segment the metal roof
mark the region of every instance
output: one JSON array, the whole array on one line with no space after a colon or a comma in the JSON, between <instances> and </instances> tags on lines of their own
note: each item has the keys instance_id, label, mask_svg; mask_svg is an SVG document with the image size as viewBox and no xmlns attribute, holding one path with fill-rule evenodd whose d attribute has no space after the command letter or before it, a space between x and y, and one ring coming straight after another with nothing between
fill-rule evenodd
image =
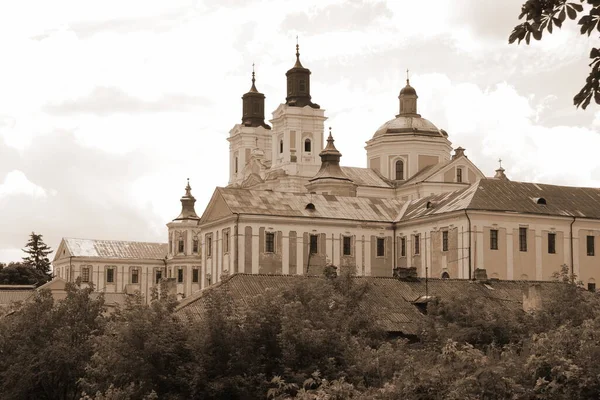
<instances>
[{"instance_id":1,"label":"metal roof","mask_svg":"<svg viewBox=\"0 0 600 400\"><path fill-rule=\"evenodd\" d=\"M467 188L452 192L427 197L413 201L408 207L402 218L403 221L426 216L467 209L472 210L519 213L600 219L600 189L596 188L574 187L511 181L489 178L480 180ZM426 207L429 202L430 208Z\"/></svg>"},{"instance_id":2,"label":"metal roof","mask_svg":"<svg viewBox=\"0 0 600 400\"><path fill-rule=\"evenodd\" d=\"M168 245L164 243L136 242L130 241L102 240L68 238L62 238L71 255L77 257L119 258L130 259L164 259L168 252Z\"/></svg>"},{"instance_id":3,"label":"metal roof","mask_svg":"<svg viewBox=\"0 0 600 400\"><path fill-rule=\"evenodd\" d=\"M303 193L295 193L268 191L260 191L236 188L216 188L232 213L277 216L339 219L365 221L392 222L405 203L397 199L387 199L364 197L350 197ZM305 209L310 202L314 205L314 210Z\"/></svg>"},{"instance_id":4,"label":"metal roof","mask_svg":"<svg viewBox=\"0 0 600 400\"><path fill-rule=\"evenodd\" d=\"M371 285L360 305L364 312L373 314L381 328L389 332L402 332L406 334L417 334L418 324L424 317L414 303L425 295L434 296L440 299L450 299L460 295L466 295L473 298L482 298L489 307L499 307L515 309L523 309L523 291L533 284L538 285L543 299L552 287L561 283L553 282L506 281L491 280L484 283L476 281L452 279L429 279L427 284L423 278L412 281L405 281L390 277L353 277L358 281L367 280ZM270 290L282 291L290 288L306 279L323 279L317 276L246 274L235 274L215 285L196 293L188 298L181 301L176 310L176 315L183 320L202 321L208 305L207 294L213 291L221 291L229 295L234 305L240 309L252 305L253 298Z\"/></svg>"},{"instance_id":5,"label":"metal roof","mask_svg":"<svg viewBox=\"0 0 600 400\"><path fill-rule=\"evenodd\" d=\"M392 187L384 178L377 174L377 172L372 169L368 168L350 167L340 167L346 176L359 186L378 187L384 188L388 188Z\"/></svg>"},{"instance_id":6,"label":"metal roof","mask_svg":"<svg viewBox=\"0 0 600 400\"><path fill-rule=\"evenodd\" d=\"M0 306L7 306L12 303L25 300L34 293L35 289L33 288L28 290L18 290L12 289L4 290L0 290Z\"/></svg>"}]
</instances>

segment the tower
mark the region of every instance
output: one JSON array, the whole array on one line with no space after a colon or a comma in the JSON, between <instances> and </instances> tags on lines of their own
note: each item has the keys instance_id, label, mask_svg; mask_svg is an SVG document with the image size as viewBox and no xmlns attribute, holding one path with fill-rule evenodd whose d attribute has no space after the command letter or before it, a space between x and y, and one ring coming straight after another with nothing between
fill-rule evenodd
<instances>
[{"instance_id":1,"label":"tower","mask_svg":"<svg viewBox=\"0 0 600 400\"><path fill-rule=\"evenodd\" d=\"M169 236L168 246L169 245L167 258L165 261L166 272L159 268L155 273L156 279L163 278L169 278L174 279L175 286L178 294L188 294L200 289L199 282L201 263L201 239L200 230L198 226L200 219L196 213L194 207L196 200L191 192L191 187L188 179L184 194L180 199L182 207L180 214L174 220L167 224Z\"/></svg>"},{"instance_id":2,"label":"tower","mask_svg":"<svg viewBox=\"0 0 600 400\"><path fill-rule=\"evenodd\" d=\"M323 111L318 104L312 102L310 91L310 79L311 71L303 66L300 60L299 45L296 44L296 61L293 67L286 72L287 86L286 102L282 104L273 112L271 138L271 150L272 170L278 170L280 175L287 175L285 182L279 190L305 191L304 185L307 178L314 176L318 171L321 165L319 154L323 148L323 136L325 116Z\"/></svg>"},{"instance_id":3,"label":"tower","mask_svg":"<svg viewBox=\"0 0 600 400\"><path fill-rule=\"evenodd\" d=\"M258 149L260 154L264 154L264 162L268 164L270 162L271 148L271 136L269 132L272 128L265 121L264 115L265 101L265 95L259 92L256 87L256 81L254 68L253 64L252 79L252 84L250 90L242 96L242 123L234 126L230 132L230 136L228 140L230 143L230 172L229 185L239 185L247 178L250 173L251 168L248 168L248 164L251 160L252 152Z\"/></svg>"}]
</instances>

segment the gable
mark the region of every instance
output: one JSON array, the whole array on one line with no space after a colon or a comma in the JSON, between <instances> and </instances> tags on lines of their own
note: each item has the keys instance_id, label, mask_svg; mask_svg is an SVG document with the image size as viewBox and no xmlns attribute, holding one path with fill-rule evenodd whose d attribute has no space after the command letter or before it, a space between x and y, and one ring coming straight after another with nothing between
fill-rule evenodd
<instances>
[{"instance_id":1,"label":"gable","mask_svg":"<svg viewBox=\"0 0 600 400\"><path fill-rule=\"evenodd\" d=\"M58 248L55 253L53 261L57 261L61 259L70 257L72 255L66 243L64 238L62 238Z\"/></svg>"},{"instance_id":2,"label":"gable","mask_svg":"<svg viewBox=\"0 0 600 400\"><path fill-rule=\"evenodd\" d=\"M201 223L213 221L232 215L232 212L227 204L223 198L220 188L217 188L214 193L201 218Z\"/></svg>"},{"instance_id":3,"label":"gable","mask_svg":"<svg viewBox=\"0 0 600 400\"><path fill-rule=\"evenodd\" d=\"M423 182L433 182L456 183L457 172L457 168L462 168L462 183L473 183L485 177L483 173L466 157L459 157L459 158L452 160L446 165L423 179Z\"/></svg>"}]
</instances>

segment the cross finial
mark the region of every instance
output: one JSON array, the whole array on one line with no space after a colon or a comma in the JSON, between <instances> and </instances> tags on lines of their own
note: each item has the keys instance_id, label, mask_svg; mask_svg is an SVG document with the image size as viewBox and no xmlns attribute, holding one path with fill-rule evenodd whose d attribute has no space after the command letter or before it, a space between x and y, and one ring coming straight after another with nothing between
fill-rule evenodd
<instances>
[{"instance_id":1,"label":"cross finial","mask_svg":"<svg viewBox=\"0 0 600 400\"><path fill-rule=\"evenodd\" d=\"M298 59L299 57L299 48L298 35L296 35L296 55Z\"/></svg>"},{"instance_id":2,"label":"cross finial","mask_svg":"<svg viewBox=\"0 0 600 400\"><path fill-rule=\"evenodd\" d=\"M406 77L407 77L406 79L408 85L409 83L409 69L407 69L406 72Z\"/></svg>"},{"instance_id":3,"label":"cross finial","mask_svg":"<svg viewBox=\"0 0 600 400\"><path fill-rule=\"evenodd\" d=\"M500 158L498 159L499 165L499 167L502 168L502 159Z\"/></svg>"}]
</instances>

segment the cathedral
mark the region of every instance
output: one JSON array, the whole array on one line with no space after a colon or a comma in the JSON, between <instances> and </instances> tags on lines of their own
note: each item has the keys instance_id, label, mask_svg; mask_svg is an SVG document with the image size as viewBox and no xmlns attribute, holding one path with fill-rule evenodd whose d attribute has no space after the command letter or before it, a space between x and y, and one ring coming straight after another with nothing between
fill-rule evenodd
<instances>
[{"instance_id":1,"label":"cathedral","mask_svg":"<svg viewBox=\"0 0 600 400\"><path fill-rule=\"evenodd\" d=\"M546 281L565 264L589 290L594 290L600 264L595 257L595 237L600 235L600 189L510 181L501 167L489 178L469 160L462 147L453 148L446 132L418 114L418 96L408 79L399 94L398 112L366 139L367 168L340 166L341 152L337 149L331 128L325 130L325 110L311 98L311 71L301 63L298 45L294 65L286 72L287 90L285 101L274 110L270 121L265 121L265 95L257 89L254 71L250 90L242 96L242 119L229 131L229 181L227 187L217 187L202 215L198 216L189 181L181 198L181 213L169 223L167 243L152 243L64 238L59 245L53 262L55 275L67 281L80 281L108 293L132 293L139 291L147 298L160 280L166 277L180 297L186 297L233 274L319 275L327 265L360 276L390 276L406 274L430 278L524 280Z\"/></svg>"}]
</instances>

